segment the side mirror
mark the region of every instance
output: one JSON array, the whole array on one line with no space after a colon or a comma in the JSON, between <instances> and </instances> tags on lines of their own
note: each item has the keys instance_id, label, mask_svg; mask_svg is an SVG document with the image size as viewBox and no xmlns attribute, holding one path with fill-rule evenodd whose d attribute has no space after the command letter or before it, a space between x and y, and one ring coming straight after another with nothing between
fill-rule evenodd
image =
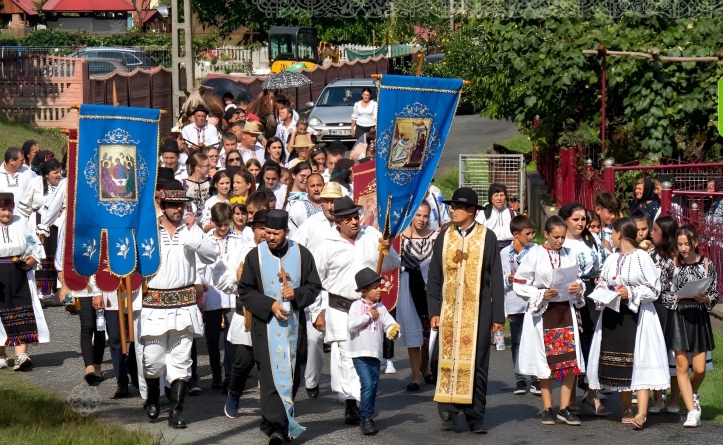
<instances>
[{"instance_id":1,"label":"side mirror","mask_svg":"<svg viewBox=\"0 0 723 445\"><path fill-rule=\"evenodd\" d=\"M312 108L314 106L314 102L313 101L309 101L305 103L306 106L310 108Z\"/></svg>"}]
</instances>

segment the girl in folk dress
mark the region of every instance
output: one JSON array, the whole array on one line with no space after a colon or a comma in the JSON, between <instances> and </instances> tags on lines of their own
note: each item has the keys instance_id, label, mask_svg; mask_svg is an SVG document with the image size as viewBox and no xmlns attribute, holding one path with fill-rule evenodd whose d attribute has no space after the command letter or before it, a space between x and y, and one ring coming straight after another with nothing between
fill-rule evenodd
<instances>
[{"instance_id":1,"label":"girl in folk dress","mask_svg":"<svg viewBox=\"0 0 723 445\"><path fill-rule=\"evenodd\" d=\"M516 374L537 376L541 386L543 406L542 424L555 424L557 419L570 425L580 425L580 419L568 409L576 376L585 369L575 311L575 307L581 307L585 305L583 280L578 279L566 289L552 289L556 269L576 266L576 258L570 249L563 246L567 230L566 224L559 216L553 216L546 221L544 234L547 240L542 246L534 246L522 261L513 279L513 289L518 296L530 300L524 321L516 370ZM555 414L552 408L552 378L562 379L560 410Z\"/></svg>"},{"instance_id":2,"label":"girl in folk dress","mask_svg":"<svg viewBox=\"0 0 723 445\"><path fill-rule=\"evenodd\" d=\"M430 330L427 304L426 283L434 243L437 237L438 232L428 229L427 225L431 208L428 202L422 200L422 204L417 210L409 227L402 233L401 250L402 270L401 268L399 297L396 309L397 320L402 327L397 346L407 347L412 373L412 381L407 387L407 391L418 391L420 387L420 374L423 374L425 382L429 384L436 383L429 366L429 358L428 343Z\"/></svg>"},{"instance_id":3,"label":"girl in folk dress","mask_svg":"<svg viewBox=\"0 0 723 445\"><path fill-rule=\"evenodd\" d=\"M666 366L667 358L665 343L660 323L653 303L660 295L660 281L654 263L647 253L636 247L637 227L631 218L620 218L613 223L612 245L618 250L606 259L597 288L601 292L606 289L616 291L617 297L604 308L597 322L590 352L587 374L591 390L604 388L620 392L623 410L623 423L632 425L637 429L642 429L646 419L650 390L663 390L669 387L669 377ZM632 409L632 391L637 391L638 413L634 417ZM618 311L608 307L616 304L620 307Z\"/></svg>"},{"instance_id":4,"label":"girl in folk dress","mask_svg":"<svg viewBox=\"0 0 723 445\"><path fill-rule=\"evenodd\" d=\"M676 231L677 244L676 267L673 287L676 291L681 289L686 283L708 277L713 278L705 292L697 295L677 295L677 303L668 313L666 332L669 348L675 352L677 380L681 395L688 411L685 427L699 427L701 413L700 398L697 392L705 377L706 352L715 349L709 315L711 308L718 302L717 276L716 269L709 259L700 255L698 247L699 243L697 232L693 226L685 225ZM692 360L693 376L688 378L689 364Z\"/></svg>"},{"instance_id":5,"label":"girl in folk dress","mask_svg":"<svg viewBox=\"0 0 723 445\"><path fill-rule=\"evenodd\" d=\"M672 291L672 287L675 268L674 260L676 241L676 232L678 228L678 224L676 220L668 215L657 219L653 225L652 236L652 245L647 252L653 261L660 277L661 287L660 297L654 303L655 308L664 334L666 330L668 311L676 305L677 299ZM665 407L661 390L654 390L654 404L650 406L648 413L657 414ZM670 406L678 408L679 401L679 392L676 378L671 380L671 387ZM677 413L670 410L666 408L666 412ZM671 349L666 344L667 350ZM671 376L675 375L674 371Z\"/></svg>"},{"instance_id":6,"label":"girl in folk dress","mask_svg":"<svg viewBox=\"0 0 723 445\"><path fill-rule=\"evenodd\" d=\"M296 201L304 200L307 195L306 183L308 176L312 174L310 165L306 162L298 162L290 171L290 182L287 186L287 191L284 200L283 208L288 211L292 203Z\"/></svg>"}]
</instances>

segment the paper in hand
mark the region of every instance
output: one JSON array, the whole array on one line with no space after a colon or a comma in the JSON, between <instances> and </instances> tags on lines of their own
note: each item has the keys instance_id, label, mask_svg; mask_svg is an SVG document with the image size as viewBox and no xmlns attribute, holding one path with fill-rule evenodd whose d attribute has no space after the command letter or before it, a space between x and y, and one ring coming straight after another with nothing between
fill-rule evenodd
<instances>
[{"instance_id":1,"label":"paper in hand","mask_svg":"<svg viewBox=\"0 0 723 445\"><path fill-rule=\"evenodd\" d=\"M588 296L598 303L611 309L619 313L620 298L616 291L602 287L598 287Z\"/></svg>"},{"instance_id":2,"label":"paper in hand","mask_svg":"<svg viewBox=\"0 0 723 445\"><path fill-rule=\"evenodd\" d=\"M676 291L676 296L683 298L693 298L700 294L705 294L713 279L714 278L709 277L701 279L687 282L683 287Z\"/></svg>"},{"instance_id":3,"label":"paper in hand","mask_svg":"<svg viewBox=\"0 0 723 445\"><path fill-rule=\"evenodd\" d=\"M576 282L579 271L579 267L576 265L559 268L553 270L553 282L549 289L558 289L558 295L549 300L555 302L568 301L573 298L569 291L569 287Z\"/></svg>"}]
</instances>

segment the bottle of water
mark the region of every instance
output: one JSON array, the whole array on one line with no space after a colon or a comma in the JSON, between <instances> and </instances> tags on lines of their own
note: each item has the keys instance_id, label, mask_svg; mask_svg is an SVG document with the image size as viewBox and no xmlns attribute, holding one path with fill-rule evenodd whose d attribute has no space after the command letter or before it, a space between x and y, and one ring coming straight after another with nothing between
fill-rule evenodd
<instances>
[{"instance_id":1,"label":"bottle of water","mask_svg":"<svg viewBox=\"0 0 723 445\"><path fill-rule=\"evenodd\" d=\"M106 323L104 315L104 309L102 308L96 310L96 331L105 331L106 327Z\"/></svg>"},{"instance_id":2,"label":"bottle of water","mask_svg":"<svg viewBox=\"0 0 723 445\"><path fill-rule=\"evenodd\" d=\"M501 351L501 350L505 350L505 345L504 336L502 330L497 330L495 334L495 340L496 350Z\"/></svg>"}]
</instances>

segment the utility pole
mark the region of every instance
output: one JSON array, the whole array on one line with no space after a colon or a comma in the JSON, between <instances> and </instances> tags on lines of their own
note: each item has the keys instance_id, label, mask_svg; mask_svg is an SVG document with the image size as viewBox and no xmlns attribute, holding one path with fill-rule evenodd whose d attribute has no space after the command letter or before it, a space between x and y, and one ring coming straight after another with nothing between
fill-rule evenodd
<instances>
[{"instance_id":1,"label":"utility pole","mask_svg":"<svg viewBox=\"0 0 723 445\"><path fill-rule=\"evenodd\" d=\"M171 7L172 22L172 61L173 117L172 121L175 126L179 118L181 111L186 99L185 90L191 91L195 84L195 73L194 56L192 44L192 21L191 0L183 0L183 17L180 17L179 0L171 0L172 8ZM180 40L183 32L183 42Z\"/></svg>"}]
</instances>

